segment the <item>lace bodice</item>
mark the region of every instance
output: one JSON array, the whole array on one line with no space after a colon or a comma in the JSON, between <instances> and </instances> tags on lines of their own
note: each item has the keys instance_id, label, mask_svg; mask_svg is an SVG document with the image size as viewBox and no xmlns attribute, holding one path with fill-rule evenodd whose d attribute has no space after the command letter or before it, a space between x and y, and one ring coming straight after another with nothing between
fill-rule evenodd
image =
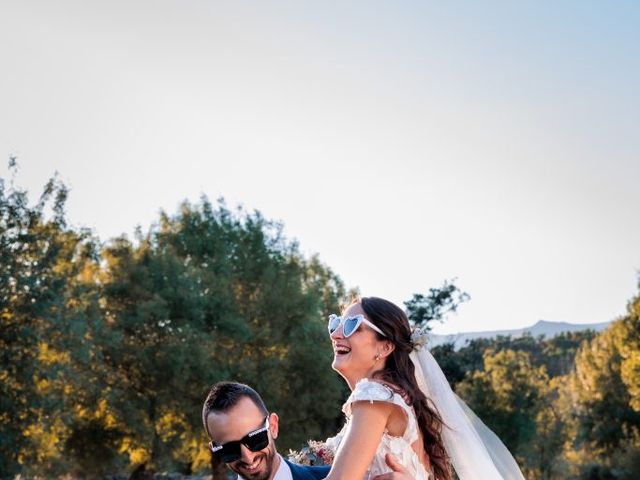
<instances>
[{"instance_id":1,"label":"lace bodice","mask_svg":"<svg viewBox=\"0 0 640 480\"><path fill-rule=\"evenodd\" d=\"M378 401L389 402L399 406L405 413L408 421L406 430L402 436L393 436L385 431L365 478L367 480L381 474L391 471L385 462L385 454L391 453L407 468L414 479L419 480L432 480L433 478L425 469L419 460L411 445L419 438L416 418L412 407L408 406L402 397L390 388L378 382L364 378L358 382L342 409L346 416L347 422L337 435L327 440L327 444L336 452L345 435L351 418L351 405L358 401Z\"/></svg>"}]
</instances>

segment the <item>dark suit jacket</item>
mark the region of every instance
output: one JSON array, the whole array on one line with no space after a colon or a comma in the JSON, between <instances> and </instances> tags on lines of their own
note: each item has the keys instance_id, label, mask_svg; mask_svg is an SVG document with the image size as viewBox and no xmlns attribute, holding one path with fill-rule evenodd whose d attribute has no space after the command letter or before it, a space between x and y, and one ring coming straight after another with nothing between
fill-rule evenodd
<instances>
[{"instance_id":1,"label":"dark suit jacket","mask_svg":"<svg viewBox=\"0 0 640 480\"><path fill-rule=\"evenodd\" d=\"M293 480L320 480L324 479L330 470L330 466L304 466L293 463L285 459L285 461L289 466L291 470Z\"/></svg>"}]
</instances>

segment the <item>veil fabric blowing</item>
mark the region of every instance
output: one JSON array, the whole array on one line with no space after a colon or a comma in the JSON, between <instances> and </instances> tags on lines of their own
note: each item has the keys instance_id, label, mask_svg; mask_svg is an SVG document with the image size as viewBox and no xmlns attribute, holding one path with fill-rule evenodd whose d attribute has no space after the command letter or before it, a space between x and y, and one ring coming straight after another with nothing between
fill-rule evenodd
<instances>
[{"instance_id":1,"label":"veil fabric blowing","mask_svg":"<svg viewBox=\"0 0 640 480\"><path fill-rule=\"evenodd\" d=\"M425 345L420 345L409 355L415 366L415 376L420 389L434 404L443 420L442 435L445 447L459 480L525 480L514 458L502 442L451 389L445 376L437 362Z\"/></svg>"}]
</instances>

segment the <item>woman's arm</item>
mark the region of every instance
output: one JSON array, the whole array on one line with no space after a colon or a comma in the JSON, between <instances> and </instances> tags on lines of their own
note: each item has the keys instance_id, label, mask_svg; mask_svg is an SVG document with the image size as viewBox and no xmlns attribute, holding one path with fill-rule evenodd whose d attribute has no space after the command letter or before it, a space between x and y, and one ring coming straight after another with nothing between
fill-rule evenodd
<instances>
[{"instance_id":1,"label":"woman's arm","mask_svg":"<svg viewBox=\"0 0 640 480\"><path fill-rule=\"evenodd\" d=\"M347 431L341 442L326 480L359 480L363 479L369 467L380 444L382 436L395 406L391 403L377 401L373 402L365 401L357 401L352 404L351 409L352 414Z\"/></svg>"}]
</instances>

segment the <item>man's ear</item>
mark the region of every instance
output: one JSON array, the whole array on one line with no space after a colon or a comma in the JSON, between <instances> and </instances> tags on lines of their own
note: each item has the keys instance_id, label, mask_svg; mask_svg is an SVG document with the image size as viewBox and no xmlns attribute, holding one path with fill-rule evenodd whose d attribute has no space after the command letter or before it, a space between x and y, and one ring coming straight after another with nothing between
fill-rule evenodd
<instances>
[{"instance_id":1,"label":"man's ear","mask_svg":"<svg viewBox=\"0 0 640 480\"><path fill-rule=\"evenodd\" d=\"M279 418L277 414L278 413L271 413L269 417L269 427L271 434L272 438L275 439L278 437L279 427Z\"/></svg>"}]
</instances>

